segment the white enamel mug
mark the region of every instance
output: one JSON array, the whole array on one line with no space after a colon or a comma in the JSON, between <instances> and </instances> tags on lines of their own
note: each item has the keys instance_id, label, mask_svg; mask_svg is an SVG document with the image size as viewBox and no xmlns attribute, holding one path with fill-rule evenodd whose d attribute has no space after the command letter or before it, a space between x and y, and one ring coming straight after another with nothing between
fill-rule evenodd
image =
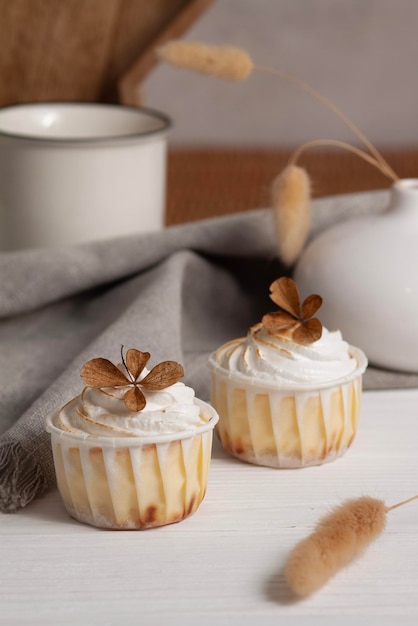
<instances>
[{"instance_id":1,"label":"white enamel mug","mask_svg":"<svg viewBox=\"0 0 418 626\"><path fill-rule=\"evenodd\" d=\"M45 247L54 247L110 238L134 233L155 231L164 227L165 213L166 159L167 136L171 123L167 115L153 110L114 105L79 103L40 103L17 105L0 109L0 251Z\"/></svg>"}]
</instances>

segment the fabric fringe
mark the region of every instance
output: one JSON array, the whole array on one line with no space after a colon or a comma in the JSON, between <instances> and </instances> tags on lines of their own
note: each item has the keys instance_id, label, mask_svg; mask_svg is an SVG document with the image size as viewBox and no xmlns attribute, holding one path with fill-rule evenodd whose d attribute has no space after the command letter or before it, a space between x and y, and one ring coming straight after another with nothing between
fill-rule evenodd
<instances>
[{"instance_id":1,"label":"fabric fringe","mask_svg":"<svg viewBox=\"0 0 418 626\"><path fill-rule=\"evenodd\" d=\"M36 461L33 456L29 455L17 441L13 443L6 443L0 447L0 511L6 513L12 513L25 506L38 496L40 496L49 486L48 482L43 472L41 467Z\"/></svg>"}]
</instances>

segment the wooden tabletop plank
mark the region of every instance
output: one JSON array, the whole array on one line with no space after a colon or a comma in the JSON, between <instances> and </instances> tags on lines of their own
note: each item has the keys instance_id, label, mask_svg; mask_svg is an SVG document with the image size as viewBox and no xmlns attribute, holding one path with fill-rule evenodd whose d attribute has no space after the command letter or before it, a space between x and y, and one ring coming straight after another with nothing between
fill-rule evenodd
<instances>
[{"instance_id":1,"label":"wooden tabletop plank","mask_svg":"<svg viewBox=\"0 0 418 626\"><path fill-rule=\"evenodd\" d=\"M208 147L202 148L174 148L170 151L168 161L167 204L167 224L173 224L270 206L271 183L287 164L290 154L289 150L275 150ZM388 188L392 183L377 170L355 156L337 151L315 151L306 153L299 164L307 169L312 181L312 197L322 197L331 195ZM418 177L418 149L393 149L382 151L385 157L401 178Z\"/></svg>"}]
</instances>

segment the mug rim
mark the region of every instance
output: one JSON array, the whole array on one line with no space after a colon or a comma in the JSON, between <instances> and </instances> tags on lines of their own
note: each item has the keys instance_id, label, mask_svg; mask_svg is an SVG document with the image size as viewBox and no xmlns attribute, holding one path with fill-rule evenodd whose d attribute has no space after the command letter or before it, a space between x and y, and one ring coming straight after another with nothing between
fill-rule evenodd
<instances>
[{"instance_id":1,"label":"mug rim","mask_svg":"<svg viewBox=\"0 0 418 626\"><path fill-rule=\"evenodd\" d=\"M83 137L48 136L37 134L30 134L23 132L13 132L2 129L0 123L0 137L11 138L17 140L52 144L65 143L75 145L79 145L84 143L95 144L129 142L167 134L173 125L172 119L166 114L156 109L149 107L137 107L129 105L123 105L107 103L93 102L85 102L46 101L42 102L38 102L18 103L0 108L0 122L3 114L18 109L34 109L44 107L58 108L62 110L66 108L70 109L75 108L113 110L120 112L128 111L134 113L141 113L158 120L162 123L161 127L153 130L141 131L125 134Z\"/></svg>"}]
</instances>

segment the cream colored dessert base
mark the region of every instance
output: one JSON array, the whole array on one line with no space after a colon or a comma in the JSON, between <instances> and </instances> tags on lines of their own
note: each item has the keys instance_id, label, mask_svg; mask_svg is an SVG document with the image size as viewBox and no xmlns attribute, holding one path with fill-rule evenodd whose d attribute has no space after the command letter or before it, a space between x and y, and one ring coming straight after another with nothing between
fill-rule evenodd
<instances>
[{"instance_id":1,"label":"cream colored dessert base","mask_svg":"<svg viewBox=\"0 0 418 626\"><path fill-rule=\"evenodd\" d=\"M58 487L68 513L80 521L102 528L119 529L143 529L178 522L197 510L206 492L212 443L212 429L196 436L171 442L118 448L100 446L82 441L79 445L72 439L52 434L52 444Z\"/></svg>"},{"instance_id":2,"label":"cream colored dessert base","mask_svg":"<svg viewBox=\"0 0 418 626\"><path fill-rule=\"evenodd\" d=\"M228 379L213 371L211 402L220 418L216 427L217 433L224 448L233 455L241 459L255 464L280 468L295 468L321 464L335 459L343 454L350 446L356 433L361 400L361 375L343 385L336 385L331 388L313 391L284 391L246 388L241 381L235 381L232 377Z\"/></svg>"}]
</instances>

